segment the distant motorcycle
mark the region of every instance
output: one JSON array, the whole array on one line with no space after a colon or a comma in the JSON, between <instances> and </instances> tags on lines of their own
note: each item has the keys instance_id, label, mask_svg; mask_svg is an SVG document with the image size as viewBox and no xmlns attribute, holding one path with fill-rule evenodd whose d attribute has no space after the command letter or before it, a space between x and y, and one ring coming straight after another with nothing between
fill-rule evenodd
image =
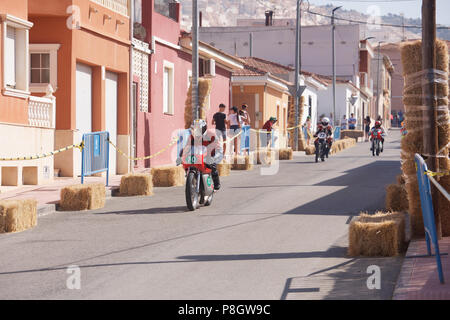
<instances>
[{"instance_id":1,"label":"distant motorcycle","mask_svg":"<svg viewBox=\"0 0 450 320\"><path fill-rule=\"evenodd\" d=\"M325 161L325 157L328 156L329 150L329 145L327 141L327 134L324 132L320 132L318 135L316 146L315 162L317 163L320 157L323 163Z\"/></svg>"},{"instance_id":2,"label":"distant motorcycle","mask_svg":"<svg viewBox=\"0 0 450 320\"><path fill-rule=\"evenodd\" d=\"M376 129L371 132L372 148L371 148L373 156L379 156L381 152L383 146L381 145L383 144L382 131L381 129Z\"/></svg>"}]
</instances>

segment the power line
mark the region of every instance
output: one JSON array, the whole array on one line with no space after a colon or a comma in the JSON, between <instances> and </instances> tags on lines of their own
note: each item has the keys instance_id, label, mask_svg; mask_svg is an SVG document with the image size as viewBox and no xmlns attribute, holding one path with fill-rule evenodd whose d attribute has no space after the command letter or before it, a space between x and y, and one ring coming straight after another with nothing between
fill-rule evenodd
<instances>
[{"instance_id":1,"label":"power line","mask_svg":"<svg viewBox=\"0 0 450 320\"><path fill-rule=\"evenodd\" d=\"M410 28L421 29L422 27L423 26L405 25L400 25L381 23L374 23L365 21L361 21L355 20L336 17L334 19L338 20L350 22L358 24L372 25L390 27L406 28ZM330 18L331 20L331 16L329 15L324 14L316 12L310 10L306 10L307 13L320 16ZM440 26L441 27L437 27L437 29L442 29L449 30L450 28L450 27Z\"/></svg>"}]
</instances>

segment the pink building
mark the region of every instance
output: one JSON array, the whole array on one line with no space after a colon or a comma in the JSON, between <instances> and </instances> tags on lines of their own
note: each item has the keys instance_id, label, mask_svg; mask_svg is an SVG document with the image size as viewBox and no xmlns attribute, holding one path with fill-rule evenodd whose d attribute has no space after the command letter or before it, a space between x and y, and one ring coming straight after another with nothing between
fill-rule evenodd
<instances>
[{"instance_id":1,"label":"pink building","mask_svg":"<svg viewBox=\"0 0 450 320\"><path fill-rule=\"evenodd\" d=\"M147 156L163 149L171 142L174 132L180 129L184 129L184 112L190 80L192 73L191 36L180 29L181 13L181 7L179 3L169 3L169 1L155 0L143 1L140 8L140 1L135 1L137 14L141 8L142 23L135 24L135 36L140 37L143 42L150 44L150 56L148 62L148 76L149 80L148 105L147 110L136 110L136 153L137 157ZM211 125L213 114L218 111L218 104L223 103L229 106L231 99L230 91L232 70L238 68L243 68L243 61L204 43L199 43L200 67L200 76L212 78L212 89L209 99L210 107L208 115L208 125ZM138 161L136 167L153 167L173 164L172 152L166 152L150 160ZM135 81L137 105L140 105L140 78L135 75Z\"/></svg>"}]
</instances>

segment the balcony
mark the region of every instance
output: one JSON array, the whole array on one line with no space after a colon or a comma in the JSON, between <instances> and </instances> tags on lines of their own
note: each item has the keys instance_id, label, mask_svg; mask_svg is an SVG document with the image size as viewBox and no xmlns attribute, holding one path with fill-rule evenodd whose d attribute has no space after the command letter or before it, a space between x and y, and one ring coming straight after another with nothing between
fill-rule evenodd
<instances>
[{"instance_id":1,"label":"balcony","mask_svg":"<svg viewBox=\"0 0 450 320\"><path fill-rule=\"evenodd\" d=\"M52 93L54 91L49 88L45 97L30 96L28 106L28 124L34 127L55 128L56 102L56 100Z\"/></svg>"},{"instance_id":2,"label":"balcony","mask_svg":"<svg viewBox=\"0 0 450 320\"><path fill-rule=\"evenodd\" d=\"M103 6L113 11L128 17L129 15L129 0L89 0L91 1L98 4Z\"/></svg>"}]
</instances>

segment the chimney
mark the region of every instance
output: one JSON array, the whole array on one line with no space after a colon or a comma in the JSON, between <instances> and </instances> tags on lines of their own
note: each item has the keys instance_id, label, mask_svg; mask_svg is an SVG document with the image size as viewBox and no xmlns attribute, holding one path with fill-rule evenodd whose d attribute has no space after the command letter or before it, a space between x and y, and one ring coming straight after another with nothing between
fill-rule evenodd
<instances>
[{"instance_id":1,"label":"chimney","mask_svg":"<svg viewBox=\"0 0 450 320\"><path fill-rule=\"evenodd\" d=\"M273 26L273 13L275 13L271 10L267 11L265 13L266 18L265 23L266 26Z\"/></svg>"}]
</instances>

